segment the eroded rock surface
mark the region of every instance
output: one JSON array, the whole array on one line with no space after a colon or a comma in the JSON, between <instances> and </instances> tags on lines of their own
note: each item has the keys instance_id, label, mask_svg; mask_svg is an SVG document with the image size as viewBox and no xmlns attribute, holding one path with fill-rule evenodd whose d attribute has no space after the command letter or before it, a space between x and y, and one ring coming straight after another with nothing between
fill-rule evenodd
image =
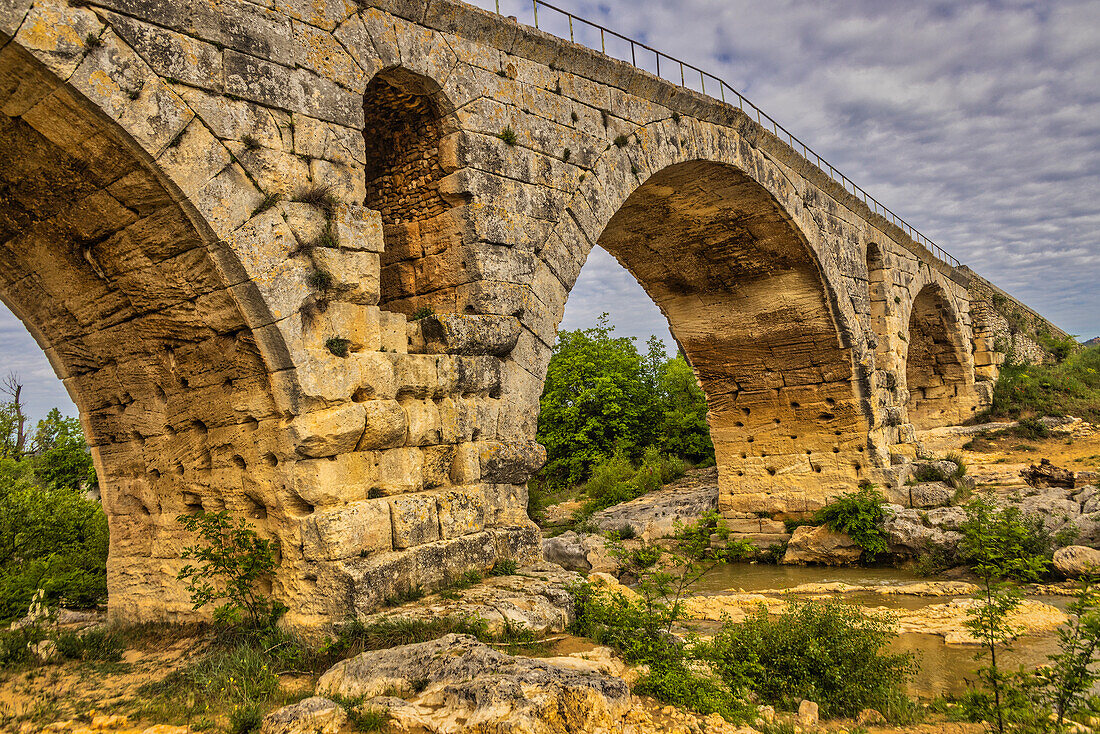
<instances>
[{"instance_id":1,"label":"eroded rock surface","mask_svg":"<svg viewBox=\"0 0 1100 734\"><path fill-rule=\"evenodd\" d=\"M858 562L863 550L847 534L834 531L825 526L801 526L796 529L788 545L781 562L790 565L847 565Z\"/></svg>"},{"instance_id":2,"label":"eroded rock surface","mask_svg":"<svg viewBox=\"0 0 1100 734\"><path fill-rule=\"evenodd\" d=\"M433 641L366 653L338 663L320 677L317 688L318 694L364 700L364 705L386 707L401 726L418 725L435 732L489 731L507 734L610 734L618 730L631 705L630 689L622 679L601 671L599 663L578 661L568 667L545 660L507 655L469 636L452 634ZM404 692L399 700L387 694L394 690Z\"/></svg>"},{"instance_id":3,"label":"eroded rock surface","mask_svg":"<svg viewBox=\"0 0 1100 734\"><path fill-rule=\"evenodd\" d=\"M681 488L675 485L642 496L633 500L610 507L592 515L590 521L603 532L618 531L627 526L631 527L637 536L647 541L674 535L676 522L686 524L697 521L704 513L718 509L718 487L716 473L712 483L690 488Z\"/></svg>"},{"instance_id":4,"label":"eroded rock surface","mask_svg":"<svg viewBox=\"0 0 1100 734\"><path fill-rule=\"evenodd\" d=\"M478 617L484 620L492 632L499 632L507 623L540 633L562 632L573 621L573 599L567 588L582 579L580 575L547 562L518 570L516 574L489 578L470 588L456 591L456 599L433 594L422 600L371 615L367 621L403 619L421 619L427 621L444 617Z\"/></svg>"},{"instance_id":5,"label":"eroded rock surface","mask_svg":"<svg viewBox=\"0 0 1100 734\"><path fill-rule=\"evenodd\" d=\"M1058 571L1069 578L1075 578L1085 575L1095 575L1100 574L1100 550L1088 547L1074 545L1058 549L1053 555L1053 564Z\"/></svg>"}]
</instances>

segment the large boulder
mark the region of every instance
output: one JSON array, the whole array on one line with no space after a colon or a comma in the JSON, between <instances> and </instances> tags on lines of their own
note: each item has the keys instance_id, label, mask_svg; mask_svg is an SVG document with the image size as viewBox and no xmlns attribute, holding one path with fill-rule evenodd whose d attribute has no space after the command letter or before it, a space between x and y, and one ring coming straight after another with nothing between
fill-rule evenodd
<instances>
[{"instance_id":1,"label":"large boulder","mask_svg":"<svg viewBox=\"0 0 1100 734\"><path fill-rule=\"evenodd\" d=\"M570 571L590 571L613 572L617 571L617 564L607 548L605 538L596 534L569 531L558 536L542 539L542 552L544 560Z\"/></svg>"},{"instance_id":2,"label":"large boulder","mask_svg":"<svg viewBox=\"0 0 1100 734\"><path fill-rule=\"evenodd\" d=\"M621 730L622 722L632 705L628 685L620 678L607 674L597 662L574 662L567 666L546 660L507 655L467 635L450 634L433 641L368 652L338 663L322 675L316 688L320 695L364 700L362 706L386 708L399 726L444 732L491 731L500 734L604 734ZM402 693L400 699L390 695L395 691Z\"/></svg>"},{"instance_id":3,"label":"large boulder","mask_svg":"<svg viewBox=\"0 0 1100 734\"><path fill-rule=\"evenodd\" d=\"M690 488L673 487L648 493L635 499L609 507L592 515L589 521L604 532L620 531L626 526L630 526L636 536L648 541L673 535L677 521L686 524L696 521L704 514L718 509L718 487L716 483Z\"/></svg>"},{"instance_id":4,"label":"large boulder","mask_svg":"<svg viewBox=\"0 0 1100 734\"><path fill-rule=\"evenodd\" d=\"M1069 546L1056 550L1053 557L1053 564L1060 573L1069 578L1074 578L1084 575L1100 575L1100 550L1082 546Z\"/></svg>"},{"instance_id":5,"label":"large boulder","mask_svg":"<svg viewBox=\"0 0 1100 734\"><path fill-rule=\"evenodd\" d=\"M850 565L858 562L862 554L862 548L853 541L847 534L834 531L826 526L802 526L797 528L788 544L781 563L789 565Z\"/></svg>"},{"instance_id":6,"label":"large boulder","mask_svg":"<svg viewBox=\"0 0 1100 734\"><path fill-rule=\"evenodd\" d=\"M887 539L888 552L899 557L914 558L930 553L951 557L956 553L963 536L958 530L966 518L965 511L957 507L945 507L923 511L890 504L883 526Z\"/></svg>"}]
</instances>

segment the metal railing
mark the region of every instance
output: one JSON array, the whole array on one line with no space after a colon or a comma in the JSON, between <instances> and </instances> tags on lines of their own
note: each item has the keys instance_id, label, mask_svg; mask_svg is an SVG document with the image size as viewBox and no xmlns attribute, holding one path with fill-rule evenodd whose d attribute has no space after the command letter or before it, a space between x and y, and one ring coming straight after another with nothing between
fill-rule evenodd
<instances>
[{"instance_id":1,"label":"metal railing","mask_svg":"<svg viewBox=\"0 0 1100 734\"><path fill-rule=\"evenodd\" d=\"M737 107L751 117L755 115L758 124L772 132L778 139L783 140L796 152L800 151L807 161L816 161L817 167L853 196L862 200L873 212L882 216L901 229L916 242L924 246L936 256L955 267L962 263L864 190L803 142L725 81L692 64L668 55L644 43L634 40L615 31L580 17L542 0L530 0L534 27L539 30L539 7L556 12L567 20L569 40L595 50L595 46L576 40L575 23L599 32L600 52L608 56L607 37L612 37L628 44L630 53L630 63L637 68L649 71L637 63L639 50L654 55L657 76L676 85L676 79L661 75L662 59L666 70L679 71L679 86L690 89L689 76L693 84L695 73L699 78L699 91L706 95L708 79L712 90L717 90L717 97L713 91L708 95L732 106L732 100L725 99L727 91L737 98ZM496 12L501 15L500 0L495 0ZM554 33L561 38L564 34Z\"/></svg>"}]
</instances>

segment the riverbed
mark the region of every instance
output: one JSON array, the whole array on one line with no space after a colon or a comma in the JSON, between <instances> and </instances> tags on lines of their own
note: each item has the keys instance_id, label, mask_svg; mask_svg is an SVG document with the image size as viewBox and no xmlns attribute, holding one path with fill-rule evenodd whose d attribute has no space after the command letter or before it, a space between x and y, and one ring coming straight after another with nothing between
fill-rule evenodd
<instances>
[{"instance_id":1,"label":"riverbed","mask_svg":"<svg viewBox=\"0 0 1100 734\"><path fill-rule=\"evenodd\" d=\"M810 567L744 563L740 564L721 564L708 573L696 586L696 593L706 595L740 592L761 594L766 598L781 598L789 595L791 589L804 585L841 584L857 587L889 588L940 580L922 577L902 569L870 567ZM906 632L899 635L890 648L895 651L907 651L916 654L919 671L908 687L909 694L928 698L945 695L957 695L974 686L977 668L985 663L974 658L980 646L965 644L947 644L943 635ZM846 593L830 593L851 603L878 609L918 610L931 605L941 605L955 598L964 599L968 596L929 596L901 593L894 594L868 591L857 591ZM1007 669L1022 665L1031 669L1047 661L1047 655L1057 650L1057 637L1053 630L1022 635L1002 658ZM1071 597L1035 594L1026 598L1048 604L1064 611Z\"/></svg>"}]
</instances>

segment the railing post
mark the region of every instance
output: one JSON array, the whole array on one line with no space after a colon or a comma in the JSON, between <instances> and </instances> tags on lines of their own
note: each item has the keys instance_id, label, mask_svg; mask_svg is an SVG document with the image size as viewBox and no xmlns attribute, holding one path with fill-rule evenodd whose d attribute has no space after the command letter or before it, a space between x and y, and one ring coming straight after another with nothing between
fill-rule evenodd
<instances>
[{"instance_id":1,"label":"railing post","mask_svg":"<svg viewBox=\"0 0 1100 734\"><path fill-rule=\"evenodd\" d=\"M538 29L538 13L537 15L538 0L532 0L533 7L534 25L535 28Z\"/></svg>"},{"instance_id":2,"label":"railing post","mask_svg":"<svg viewBox=\"0 0 1100 734\"><path fill-rule=\"evenodd\" d=\"M574 43L573 17L572 15L568 15L569 21L570 41Z\"/></svg>"}]
</instances>

